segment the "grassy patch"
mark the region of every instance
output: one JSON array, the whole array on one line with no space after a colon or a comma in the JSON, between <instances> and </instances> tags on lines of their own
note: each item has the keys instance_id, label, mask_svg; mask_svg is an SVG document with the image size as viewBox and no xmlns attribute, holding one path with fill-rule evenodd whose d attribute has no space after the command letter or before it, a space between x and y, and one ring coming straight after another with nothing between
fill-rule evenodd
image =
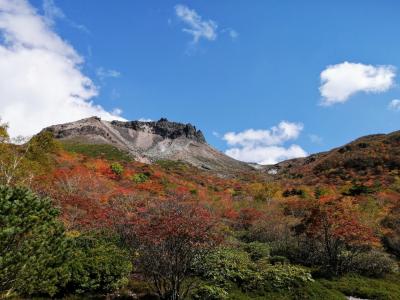
<instances>
[{"instance_id":1,"label":"grassy patch","mask_svg":"<svg viewBox=\"0 0 400 300\"><path fill-rule=\"evenodd\" d=\"M330 281L326 280L321 280L321 282L325 287L339 291L346 295L351 296L367 299L386 300L391 300L400 299L400 275L391 275L384 278L376 279L357 276L352 276L348 275L338 279Z\"/></svg>"},{"instance_id":2,"label":"grassy patch","mask_svg":"<svg viewBox=\"0 0 400 300\"><path fill-rule=\"evenodd\" d=\"M230 291L229 295L229 299L236 300L259 300L263 299L286 300L298 300L302 299L315 300L346 300L346 297L340 292L336 290L333 290L317 281L310 283L303 287L290 290L285 290L273 292L265 292L261 294L251 293L245 293L239 290L234 290Z\"/></svg>"},{"instance_id":3,"label":"grassy patch","mask_svg":"<svg viewBox=\"0 0 400 300\"><path fill-rule=\"evenodd\" d=\"M244 292L237 288L233 289L229 291L229 299L236 300L259 300L263 299L286 300L298 300L302 299L317 300L323 299L326 300L345 300L347 295L364 299L385 300L396 300L400 299L400 275L391 275L384 278L377 279L348 275L340 278L331 280L323 279L318 279L314 282L308 283L302 287L289 290L257 292Z\"/></svg>"},{"instance_id":4,"label":"grassy patch","mask_svg":"<svg viewBox=\"0 0 400 300\"><path fill-rule=\"evenodd\" d=\"M64 141L62 144L63 149L69 152L82 154L89 157L98 158L103 158L108 160L117 161L123 161L128 162L133 160L133 157L126 152L122 151L115 147L107 144L84 144L84 143Z\"/></svg>"},{"instance_id":5,"label":"grassy patch","mask_svg":"<svg viewBox=\"0 0 400 300\"><path fill-rule=\"evenodd\" d=\"M163 160L159 160L155 162L164 169L170 171L182 171L186 170L188 166L183 162L181 161Z\"/></svg>"}]
</instances>

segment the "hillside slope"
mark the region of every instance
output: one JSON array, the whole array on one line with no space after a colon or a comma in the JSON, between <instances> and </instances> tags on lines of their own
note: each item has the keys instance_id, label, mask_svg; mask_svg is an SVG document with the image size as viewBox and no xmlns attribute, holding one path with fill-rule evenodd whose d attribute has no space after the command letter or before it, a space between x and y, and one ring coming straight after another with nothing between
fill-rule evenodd
<instances>
[{"instance_id":1,"label":"hillside slope","mask_svg":"<svg viewBox=\"0 0 400 300\"><path fill-rule=\"evenodd\" d=\"M307 184L311 184L321 182L334 184L343 181L360 180L365 181L378 179L383 182L393 175L398 175L400 167L400 131L396 131L388 134L378 134L365 136L357 139L343 146L325 152L314 154L305 158L292 159L273 165L264 167L264 171L270 174L275 174L274 177L278 179L298 179Z\"/></svg>"}]
</instances>

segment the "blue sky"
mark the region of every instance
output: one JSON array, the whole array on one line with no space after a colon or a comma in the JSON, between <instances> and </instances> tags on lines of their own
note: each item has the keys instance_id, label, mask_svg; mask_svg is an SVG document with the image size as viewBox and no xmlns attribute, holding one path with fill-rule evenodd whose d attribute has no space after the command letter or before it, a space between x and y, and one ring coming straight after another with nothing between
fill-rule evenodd
<instances>
[{"instance_id":1,"label":"blue sky","mask_svg":"<svg viewBox=\"0 0 400 300\"><path fill-rule=\"evenodd\" d=\"M272 146L287 149L296 144L307 153L322 151L338 146L362 135L400 130L400 102L390 102L400 97L397 73L400 66L400 43L398 38L400 31L400 1L359 0L345 1L297 1L293 0L259 1L99 1L95 0L75 1L45 1L47 8L43 10L43 1L21 2L25 5L35 7L34 15L47 20L48 30L70 45L83 60L74 66L94 84L97 95L84 98L112 113L115 108L121 109L123 119L147 118L156 120L162 117L181 122L191 122L203 131L209 143L221 150L236 149L243 152L257 148L257 156L261 150L270 151ZM200 36L196 42L192 25L187 18L196 16L197 32ZM325 95L321 89L321 72L331 70L326 75ZM12 125L11 113L0 110L0 115ZM290 124L296 124L296 128L281 126L283 120ZM235 141L224 135L229 132L235 132ZM185 10L179 15L178 6ZM259 162L266 162L261 158L254 158ZM0 30L12 30L0 26Z\"/></svg>"}]
</instances>

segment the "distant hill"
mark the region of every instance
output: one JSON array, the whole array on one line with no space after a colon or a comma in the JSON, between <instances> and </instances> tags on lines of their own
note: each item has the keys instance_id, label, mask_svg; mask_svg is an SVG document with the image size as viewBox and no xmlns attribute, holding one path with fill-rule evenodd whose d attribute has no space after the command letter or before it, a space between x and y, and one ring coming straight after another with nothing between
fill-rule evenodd
<instances>
[{"instance_id":1,"label":"distant hill","mask_svg":"<svg viewBox=\"0 0 400 300\"><path fill-rule=\"evenodd\" d=\"M281 162L277 164L263 167L264 171L272 175L276 178L287 179L298 179L306 184L311 184L320 182L334 184L343 181L362 180L362 181L378 179L382 182L390 175L398 175L400 168L400 130L389 134L378 134L365 136L357 139L345 145L326 152L319 153L303 158L293 159Z\"/></svg>"},{"instance_id":2,"label":"distant hill","mask_svg":"<svg viewBox=\"0 0 400 300\"><path fill-rule=\"evenodd\" d=\"M55 138L67 143L84 144L111 145L127 153L133 158L138 161L146 163L151 163L161 160L169 160L185 162L202 169L213 171L224 174L228 174L236 172L246 172L254 169L247 164L236 160L227 156L219 151L208 145L201 131L196 129L193 125L171 122L166 119L161 119L155 122L132 121L128 122L115 121L109 122L96 117L92 117L74 122L51 126L43 130L53 132Z\"/></svg>"}]
</instances>

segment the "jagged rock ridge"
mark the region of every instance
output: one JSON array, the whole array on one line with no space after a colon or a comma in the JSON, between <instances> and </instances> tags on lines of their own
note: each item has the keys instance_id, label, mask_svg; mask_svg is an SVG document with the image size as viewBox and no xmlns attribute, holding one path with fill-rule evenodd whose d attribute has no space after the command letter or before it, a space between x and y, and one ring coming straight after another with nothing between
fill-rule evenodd
<instances>
[{"instance_id":1,"label":"jagged rock ridge","mask_svg":"<svg viewBox=\"0 0 400 300\"><path fill-rule=\"evenodd\" d=\"M51 131L57 139L68 141L73 141L82 143L99 144L109 144L130 153L135 159L143 162L150 163L160 160L168 160L183 161L191 164L197 167L222 173L230 173L238 171L249 171L253 169L247 164L233 159L218 151L209 145L207 143L202 132L192 125L171 122L164 118L154 122L130 121L128 122L116 121L107 122L97 117L92 117L74 122L51 126L43 130Z\"/></svg>"},{"instance_id":2,"label":"jagged rock ridge","mask_svg":"<svg viewBox=\"0 0 400 300\"><path fill-rule=\"evenodd\" d=\"M158 121L154 122L131 121L129 122L113 121L110 123L114 126L131 129L138 131L143 131L150 127L153 134L159 135L164 138L175 139L183 136L189 139L196 141L200 143L206 143L206 141L203 134L200 130L196 130L196 127L190 124L185 124L173 122L168 121L166 118L162 118Z\"/></svg>"}]
</instances>

